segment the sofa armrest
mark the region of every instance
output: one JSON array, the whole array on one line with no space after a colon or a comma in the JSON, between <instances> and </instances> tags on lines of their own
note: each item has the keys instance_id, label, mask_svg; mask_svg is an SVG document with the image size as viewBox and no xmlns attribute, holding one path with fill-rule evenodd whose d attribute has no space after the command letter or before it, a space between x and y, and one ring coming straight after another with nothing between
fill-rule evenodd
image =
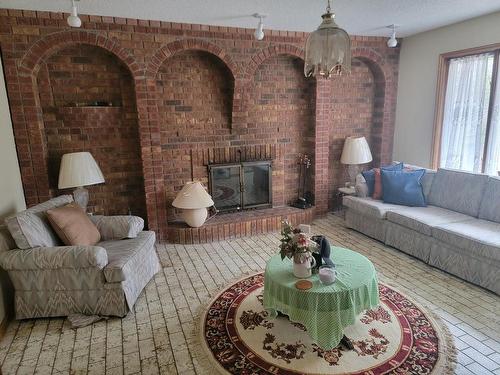
<instances>
[{"instance_id":1,"label":"sofa armrest","mask_svg":"<svg viewBox=\"0 0 500 375\"><path fill-rule=\"evenodd\" d=\"M139 233L144 229L144 221L141 217L129 215L118 216L111 216L93 215L89 216L91 220L97 227L101 235L101 239L105 241L108 240L118 240L128 238L136 238Z\"/></svg>"},{"instance_id":2,"label":"sofa armrest","mask_svg":"<svg viewBox=\"0 0 500 375\"><path fill-rule=\"evenodd\" d=\"M94 268L103 269L108 263L107 251L103 248L98 246L59 246L55 247L40 247L23 250L16 249L7 251L0 254L0 267L7 271L14 270L22 270L57 269L70 268L74 269L89 268Z\"/></svg>"}]
</instances>

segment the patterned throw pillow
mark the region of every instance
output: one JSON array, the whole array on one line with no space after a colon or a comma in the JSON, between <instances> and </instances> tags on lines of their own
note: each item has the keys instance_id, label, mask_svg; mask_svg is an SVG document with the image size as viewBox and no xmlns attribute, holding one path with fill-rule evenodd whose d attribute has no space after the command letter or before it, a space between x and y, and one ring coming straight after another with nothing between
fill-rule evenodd
<instances>
[{"instance_id":1,"label":"patterned throw pillow","mask_svg":"<svg viewBox=\"0 0 500 375\"><path fill-rule=\"evenodd\" d=\"M36 247L50 247L62 245L60 240L48 221L45 212L50 209L61 207L74 201L71 195L62 195L32 207L5 219L8 228L19 249L28 249Z\"/></svg>"}]
</instances>

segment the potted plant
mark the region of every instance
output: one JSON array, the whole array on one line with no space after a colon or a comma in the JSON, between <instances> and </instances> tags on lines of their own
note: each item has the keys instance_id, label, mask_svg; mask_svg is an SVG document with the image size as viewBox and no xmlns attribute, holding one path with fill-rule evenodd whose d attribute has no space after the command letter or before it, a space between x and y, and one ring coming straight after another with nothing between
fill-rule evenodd
<instances>
[{"instance_id":1,"label":"potted plant","mask_svg":"<svg viewBox=\"0 0 500 375\"><path fill-rule=\"evenodd\" d=\"M289 258L293 260L293 274L299 278L306 278L310 277L312 273L311 270L315 265L315 260L312 256L312 252L317 249L317 244L304 233L302 233L299 228L294 228L286 221L282 222L280 251L281 259Z\"/></svg>"}]
</instances>

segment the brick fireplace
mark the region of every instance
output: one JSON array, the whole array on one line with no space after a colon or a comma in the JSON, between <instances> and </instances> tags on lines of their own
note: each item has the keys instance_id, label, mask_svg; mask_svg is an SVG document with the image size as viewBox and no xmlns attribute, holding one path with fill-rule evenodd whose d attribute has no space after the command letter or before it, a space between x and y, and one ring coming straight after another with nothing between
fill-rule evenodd
<instances>
[{"instance_id":1,"label":"brick fireplace","mask_svg":"<svg viewBox=\"0 0 500 375\"><path fill-rule=\"evenodd\" d=\"M376 164L391 160L399 50L386 48L385 38L353 36L353 70L351 75L324 80L305 79L302 72L306 32L269 31L263 41L253 40L253 30L108 17L82 16L82 29L74 30L66 27L65 14L0 9L0 42L16 143L27 204L32 205L61 193L57 188L57 176L61 154L74 151L91 151L104 172L106 184L90 188L92 211L108 214L125 214L130 211L146 218L149 228L156 231L161 241L200 242L278 229L280 217L288 217L297 222L307 221L328 211L336 190L346 180L339 160L344 138L350 135L367 136ZM180 227L171 203L186 181L197 180L209 185L208 165L270 159L272 166L272 209L217 217L198 230ZM315 210L298 210L287 207L298 195L298 155L306 153L312 160L308 190L314 194Z\"/></svg>"}]
</instances>

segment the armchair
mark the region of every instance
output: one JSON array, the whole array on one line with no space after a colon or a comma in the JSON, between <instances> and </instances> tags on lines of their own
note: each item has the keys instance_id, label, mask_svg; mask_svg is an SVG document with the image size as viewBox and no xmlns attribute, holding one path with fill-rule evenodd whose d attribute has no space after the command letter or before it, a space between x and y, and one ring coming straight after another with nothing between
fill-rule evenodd
<instances>
[{"instance_id":1,"label":"armchair","mask_svg":"<svg viewBox=\"0 0 500 375\"><path fill-rule=\"evenodd\" d=\"M143 219L132 217L99 217L100 226L107 229L102 241L95 246L61 246L56 235L46 232L52 230L46 221L44 213L48 209L64 205L72 201L71 196L61 196L17 214L5 221L18 247L26 247L0 252L0 267L7 271L14 288L14 303L16 319L43 317L65 316L75 313L102 315L124 316L133 308L134 304L144 287L159 270L160 266L155 249L155 232L143 231ZM114 230L109 229L117 222L121 224ZM123 235L123 227L128 231ZM128 226L123 222L131 222Z\"/></svg>"}]
</instances>

